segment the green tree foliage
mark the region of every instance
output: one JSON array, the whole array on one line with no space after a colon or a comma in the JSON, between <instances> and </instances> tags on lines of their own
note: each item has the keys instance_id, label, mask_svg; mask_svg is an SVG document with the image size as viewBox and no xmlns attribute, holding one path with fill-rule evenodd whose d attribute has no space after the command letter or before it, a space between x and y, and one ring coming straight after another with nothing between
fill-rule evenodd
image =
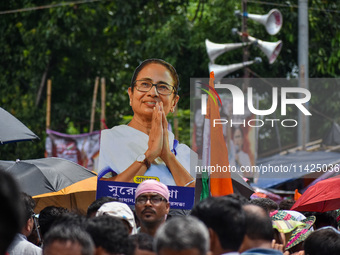
<instances>
[{"instance_id":1,"label":"green tree foliage","mask_svg":"<svg viewBox=\"0 0 340 255\"><path fill-rule=\"evenodd\" d=\"M127 91L134 68L145 58L162 58L172 63L179 72L181 85L179 108L179 135L182 142L189 143L190 138L189 127L189 86L191 77L208 77L208 59L204 42L206 38L217 43L227 43L240 42L240 38L231 34L231 29L235 27L241 30L241 19L233 15L235 9L241 10L241 0L214 0L130 1L122 0L114 1L106 0L75 4L66 4L72 1L22 0L9 0L0 2L0 11L11 10L64 3L65 5L49 8L0 15L0 105L16 116L42 139L37 142L12 144L0 147L1 158L6 159L43 157L44 153L46 102L46 79L52 79L52 98L51 129L61 132L88 132L94 83L96 77L104 77L106 81L106 122L109 127L125 122L132 113L128 103ZM313 0L308 4L314 8L309 10L310 40L310 65L309 69L310 77L338 77L340 72L339 25L339 6L332 1ZM294 7L277 7L248 1L248 13L264 14L274 7L279 8L283 15L284 25L280 33L274 36L268 35L263 26L252 21L248 22L249 34L264 41L283 40L283 48L278 59L273 65L269 65L265 55L255 47L249 47L250 59L260 55L263 59L262 64L250 66L252 78L258 75L262 77L280 78L294 75L297 62L298 10ZM338 93L334 84L330 88L318 87L311 88L312 96L311 105L324 115L339 121ZM263 152L277 147L275 129L260 129L259 151ZM219 57L215 63L224 65L242 62L242 48L229 52ZM295 143L296 135L282 128L280 132L283 145ZM266 99L261 103L264 107L270 104L271 87L256 88L256 92ZM319 128L312 137L320 137L330 123L316 113ZM95 129L99 129L100 107L100 91L96 107L96 122ZM243 69L229 75L229 77L243 77ZM39 91L43 84L43 89L39 98Z\"/></svg>"}]
</instances>

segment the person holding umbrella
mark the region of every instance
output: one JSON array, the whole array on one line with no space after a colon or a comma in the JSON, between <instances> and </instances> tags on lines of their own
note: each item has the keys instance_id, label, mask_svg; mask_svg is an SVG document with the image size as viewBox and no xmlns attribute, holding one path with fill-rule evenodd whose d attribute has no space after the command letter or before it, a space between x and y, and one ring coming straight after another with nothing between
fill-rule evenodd
<instances>
[{"instance_id":1,"label":"person holding umbrella","mask_svg":"<svg viewBox=\"0 0 340 255\"><path fill-rule=\"evenodd\" d=\"M128 125L120 125L107 130L103 130L101 134L101 139L99 163L99 170L112 170L114 176L109 180L124 182L133 182L134 176L150 176L157 177L163 183L167 185L178 186L184 186L195 187L195 180L190 174L190 159L197 159L197 155L187 146L183 144L179 144L172 133L168 130L167 116L169 112L173 112L179 100L178 92L179 86L179 78L173 66L161 59L148 59L141 63L136 69L132 78L131 85L128 91L131 106L134 113L132 120Z\"/></svg>"}]
</instances>

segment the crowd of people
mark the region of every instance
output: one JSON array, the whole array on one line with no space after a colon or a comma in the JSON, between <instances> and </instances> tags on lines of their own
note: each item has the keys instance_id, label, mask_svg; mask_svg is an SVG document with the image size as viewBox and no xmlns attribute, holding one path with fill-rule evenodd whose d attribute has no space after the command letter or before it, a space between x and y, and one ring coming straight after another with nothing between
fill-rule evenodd
<instances>
[{"instance_id":1,"label":"crowd of people","mask_svg":"<svg viewBox=\"0 0 340 255\"><path fill-rule=\"evenodd\" d=\"M135 205L132 207L111 197L101 197L94 201L88 208L86 215L62 207L48 206L41 210L37 216L35 212L35 200L29 195L22 192L10 174L0 169L0 241L0 255L145 255L149 254L170 255L174 254L205 255L217 255L221 254L236 255L284 254L307 255L340 255L339 210L323 213L301 213L290 210L293 202L286 200L279 205L270 199L260 198L250 200L235 194L218 197L209 197L196 203L190 212L181 214L170 208L168 185L195 187L195 179L190 172L190 161L197 161L197 156L188 146L179 143L168 129L167 115L174 110L178 102L179 79L175 69L167 62L157 59L150 59L143 62L136 69L128 92L131 106L134 113L133 118L128 125L122 125L102 132L99 165L99 169L111 174L107 179L113 181L132 182L135 176L155 176L161 181L149 180L141 182L135 190ZM242 160L241 154L236 158L239 165L245 164ZM235 132L235 140L243 134ZM238 147L242 147L242 139Z\"/></svg>"},{"instance_id":2,"label":"crowd of people","mask_svg":"<svg viewBox=\"0 0 340 255\"><path fill-rule=\"evenodd\" d=\"M170 213L169 192L167 186L155 180L147 180L138 185L135 194L135 204L133 208L110 197L101 197L94 201L88 208L86 215L70 211L61 207L49 206L40 211L39 215L35 215L34 208L35 204L32 197L20 191L12 176L0 170L0 200L3 207L0 217L0 255L15 255L20 254L35 255L42 254L46 255L63 254L81 255L122 254L130 255L151 254L169 255L174 254L185 254L216 255L220 254L237 255L283 254L314 255L340 255L340 234L338 227L340 217L338 211L331 211L323 213L308 213L304 214L289 210L292 205L291 200L284 200L280 205L267 198L258 198L250 200L236 194L220 197L209 197L195 204L189 215L175 215Z\"/></svg>"}]
</instances>

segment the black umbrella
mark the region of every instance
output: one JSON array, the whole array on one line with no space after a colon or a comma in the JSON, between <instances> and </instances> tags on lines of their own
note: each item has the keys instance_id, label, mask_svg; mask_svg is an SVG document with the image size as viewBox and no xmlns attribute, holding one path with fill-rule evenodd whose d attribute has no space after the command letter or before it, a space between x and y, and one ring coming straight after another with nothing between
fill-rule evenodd
<instances>
[{"instance_id":1,"label":"black umbrella","mask_svg":"<svg viewBox=\"0 0 340 255\"><path fill-rule=\"evenodd\" d=\"M247 198L251 198L250 197L254 192L253 188L237 173L235 172L231 172L232 183L233 187L234 193L239 194Z\"/></svg>"},{"instance_id":2,"label":"black umbrella","mask_svg":"<svg viewBox=\"0 0 340 255\"><path fill-rule=\"evenodd\" d=\"M3 169L13 175L18 182L22 191L32 196L40 195L47 193L56 192L85 179L96 176L95 173L71 161L60 158L50 157L52 158L45 158L28 160L6 161L0 160L0 169Z\"/></svg>"},{"instance_id":3,"label":"black umbrella","mask_svg":"<svg viewBox=\"0 0 340 255\"><path fill-rule=\"evenodd\" d=\"M8 112L2 108L0 106L0 144L3 144L13 142L26 141L35 139L39 139L40 138L36 135L29 129L20 121Z\"/></svg>"}]
</instances>

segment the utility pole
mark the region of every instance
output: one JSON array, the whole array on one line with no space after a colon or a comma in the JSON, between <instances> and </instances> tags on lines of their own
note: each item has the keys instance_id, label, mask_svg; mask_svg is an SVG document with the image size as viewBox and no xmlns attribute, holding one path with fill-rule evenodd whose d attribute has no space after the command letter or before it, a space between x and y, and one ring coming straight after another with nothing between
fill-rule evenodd
<instances>
[{"instance_id":1,"label":"utility pole","mask_svg":"<svg viewBox=\"0 0 340 255\"><path fill-rule=\"evenodd\" d=\"M308 0L299 0L298 5L298 54L299 76L299 87L306 88L304 89L309 89L309 69L308 60L309 44L308 11ZM309 141L309 117L304 115L301 111L298 111L298 146L302 146L302 149L305 151L306 145ZM308 101L305 106L307 110L309 109Z\"/></svg>"},{"instance_id":2,"label":"utility pole","mask_svg":"<svg viewBox=\"0 0 340 255\"><path fill-rule=\"evenodd\" d=\"M243 43L247 43L248 41L248 37L243 35L248 35L247 26L248 15L246 15L247 11L247 0L242 0L242 9L243 13L242 26L242 41ZM245 91L246 93L248 85L249 71L247 67L245 65L244 70L244 81L242 89L244 93ZM248 45L244 47L243 48L243 63L245 63L248 61L249 57L249 45Z\"/></svg>"}]
</instances>

